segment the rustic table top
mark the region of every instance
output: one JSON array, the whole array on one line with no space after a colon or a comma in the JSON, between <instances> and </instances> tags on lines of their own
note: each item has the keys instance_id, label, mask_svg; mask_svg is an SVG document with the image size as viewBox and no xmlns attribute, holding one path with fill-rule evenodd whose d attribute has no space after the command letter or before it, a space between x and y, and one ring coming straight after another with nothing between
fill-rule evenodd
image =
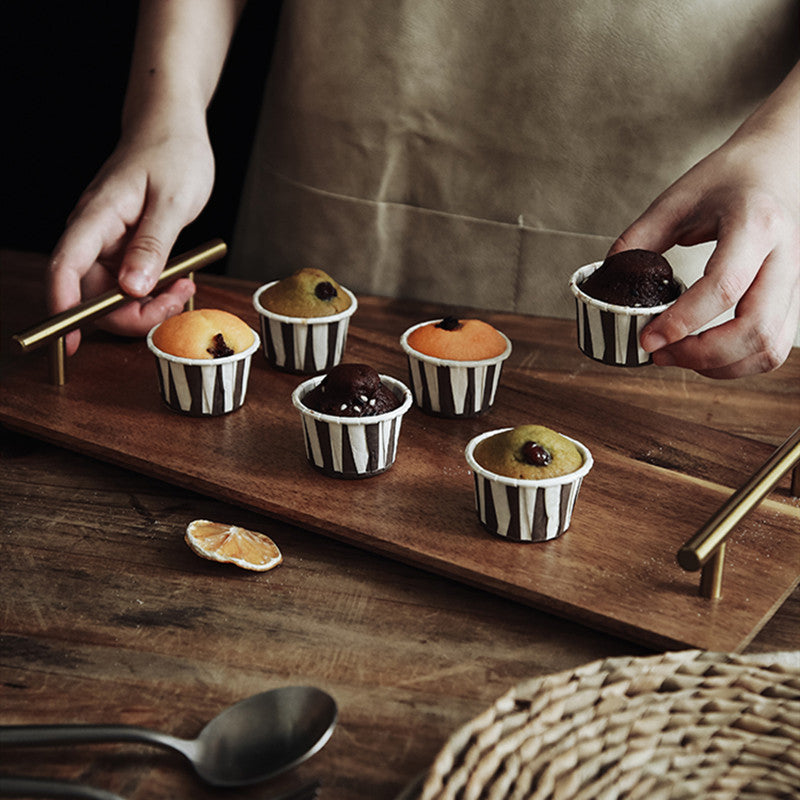
<instances>
[{"instance_id":1,"label":"rustic table top","mask_svg":"<svg viewBox=\"0 0 800 800\"><path fill-rule=\"evenodd\" d=\"M413 777L425 769L449 734L522 679L571 668L598 658L647 652L643 647L499 596L159 480L3 427L0 441L4 620L0 653L0 722L125 722L191 737L222 707L250 694L284 684L315 684L332 693L340 707L340 721L327 747L293 773L266 786L228 792L204 788L177 755L127 744L19 750L0 753L0 772L80 780L118 792L126 798L183 797L268 798L270 790L319 777L324 798L394 797ZM569 321L524 319L527 334L548 343L531 362L516 365L557 386L667 414L729 434L776 446L797 425L800 352L772 374L721 384L675 370L649 368L621 373L580 356ZM189 551L181 536L187 518L229 521L269 533L283 548L286 562L268 574L251 573L202 561ZM3 369L14 370L18 358L9 355L8 336L45 316L38 293L45 257L5 251L0 262ZM799 648L800 594L796 589L749 645L746 653ZM202 283L210 291L235 291L236 285L211 277ZM378 324L379 305L365 305L364 325ZM419 320L437 316L436 310L419 306ZM509 328L520 319L500 316Z\"/></svg>"}]
</instances>

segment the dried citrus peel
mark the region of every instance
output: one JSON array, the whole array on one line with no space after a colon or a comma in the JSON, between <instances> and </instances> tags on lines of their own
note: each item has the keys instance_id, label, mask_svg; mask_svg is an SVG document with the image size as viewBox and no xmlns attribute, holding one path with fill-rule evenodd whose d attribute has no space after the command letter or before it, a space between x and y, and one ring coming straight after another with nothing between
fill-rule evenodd
<instances>
[{"instance_id":1,"label":"dried citrus peel","mask_svg":"<svg viewBox=\"0 0 800 800\"><path fill-rule=\"evenodd\" d=\"M187 526L185 540L191 549L198 555L209 560L234 564L245 569L255 571L267 571L282 563L282 556L279 549L268 536L236 526L204 520L195 520Z\"/></svg>"}]
</instances>

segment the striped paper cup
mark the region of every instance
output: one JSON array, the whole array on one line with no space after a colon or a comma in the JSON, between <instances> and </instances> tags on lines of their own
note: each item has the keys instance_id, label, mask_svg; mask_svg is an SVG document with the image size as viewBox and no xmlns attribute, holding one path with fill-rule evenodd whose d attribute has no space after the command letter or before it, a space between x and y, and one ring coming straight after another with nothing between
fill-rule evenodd
<instances>
[{"instance_id":1,"label":"striped paper cup","mask_svg":"<svg viewBox=\"0 0 800 800\"><path fill-rule=\"evenodd\" d=\"M420 353L409 346L407 337L417 328L436 323L441 320L430 320L413 326L404 332L400 340L401 346L407 355L410 381L416 405L429 414L440 417L453 418L475 417L487 411L494 402L503 364L513 350L511 342L504 334L500 334L506 342L506 348L501 354L493 358L473 361L442 359Z\"/></svg>"},{"instance_id":2,"label":"striped paper cup","mask_svg":"<svg viewBox=\"0 0 800 800\"><path fill-rule=\"evenodd\" d=\"M604 263L596 262L578 269L571 277L570 288L575 297L578 339L579 347L583 353L593 359L610 365L634 367L652 363L652 355L640 347L639 338L642 330L650 321L669 307L673 302L651 307L634 307L615 305L598 300L584 293L579 285ZM676 278L683 292L686 286Z\"/></svg>"},{"instance_id":3,"label":"striped paper cup","mask_svg":"<svg viewBox=\"0 0 800 800\"><path fill-rule=\"evenodd\" d=\"M323 380L325 376L317 376L302 383L292 393L292 402L301 414L306 454L311 465L328 476L351 479L370 477L386 471L393 465L396 455L402 419L412 404L411 392L403 383L386 375L380 375L382 381L400 401L398 408L383 414L367 417L340 417L315 411L304 405L303 398Z\"/></svg>"},{"instance_id":4,"label":"striped paper cup","mask_svg":"<svg viewBox=\"0 0 800 800\"><path fill-rule=\"evenodd\" d=\"M159 349L153 342L153 335L159 326L155 326L147 335L147 346L156 357L158 379L161 396L170 409L189 416L217 416L231 412L241 407L244 402L249 376L252 355L260 346L259 336L253 330L253 344L245 350L227 357L208 359L194 359L175 356Z\"/></svg>"},{"instance_id":5,"label":"striped paper cup","mask_svg":"<svg viewBox=\"0 0 800 800\"><path fill-rule=\"evenodd\" d=\"M260 287L253 295L252 302L259 315L264 353L269 363L286 372L301 374L316 374L324 372L339 364L344 352L350 318L357 309L357 300L354 294L344 287L340 287L351 300L348 308L341 312L329 316L304 318L287 316L271 312L260 303L260 295L277 281L273 281Z\"/></svg>"},{"instance_id":6,"label":"striped paper cup","mask_svg":"<svg viewBox=\"0 0 800 800\"><path fill-rule=\"evenodd\" d=\"M472 439L467 446L465 453L467 461L473 472L476 508L481 524L491 533L513 541L526 542L539 542L552 540L560 536L568 529L574 507L583 479L593 466L593 459L588 449L580 443L567 437L580 451L584 460L580 469L566 475L538 480L526 480L510 478L492 472L479 465L474 457L474 449L481 440L510 429L506 428L487 432Z\"/></svg>"}]
</instances>

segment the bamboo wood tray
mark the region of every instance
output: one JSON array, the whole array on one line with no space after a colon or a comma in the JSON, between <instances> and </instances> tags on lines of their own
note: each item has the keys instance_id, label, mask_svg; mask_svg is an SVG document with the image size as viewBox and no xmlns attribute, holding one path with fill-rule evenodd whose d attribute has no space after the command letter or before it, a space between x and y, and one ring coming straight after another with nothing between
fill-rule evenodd
<instances>
[{"instance_id":1,"label":"bamboo wood tray","mask_svg":"<svg viewBox=\"0 0 800 800\"><path fill-rule=\"evenodd\" d=\"M271 369L260 352L254 357L245 407L230 415L209 419L187 418L167 410L158 394L155 362L143 341L124 341L100 334L85 337L78 355L70 361L70 379L63 387L48 384L45 355L35 352L12 360L0 392L0 420L9 426L75 450L447 576L652 647L740 651L797 585L800 560L800 508L782 492L774 492L730 535L722 599L711 600L698 596L697 573L685 573L676 562L676 551L772 451L769 446L538 377L530 365L549 343L514 335L527 329L524 316L481 314L511 336L515 349L505 366L495 406L487 415L471 420L439 420L413 408L404 418L396 464L387 473L361 481L341 481L323 476L306 463L299 416L289 397L302 378ZM475 514L472 476L462 455L469 438L485 430L530 422L545 424L586 444L596 463L584 482L569 531L559 540L541 544L519 544L492 537L482 529ZM344 360L365 362L408 383L407 366L398 339L407 326L431 316L431 309L362 296L352 322ZM257 327L246 284L237 291L212 285L200 286L198 306L227 308ZM614 380L626 380L629 370L614 370ZM280 544L290 555L291 541Z\"/></svg>"}]
</instances>

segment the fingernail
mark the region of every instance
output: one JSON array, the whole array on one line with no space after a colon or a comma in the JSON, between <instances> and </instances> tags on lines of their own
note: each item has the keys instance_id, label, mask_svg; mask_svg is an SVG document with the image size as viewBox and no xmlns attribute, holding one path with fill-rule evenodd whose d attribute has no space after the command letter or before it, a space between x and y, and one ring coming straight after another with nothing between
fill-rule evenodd
<instances>
[{"instance_id":1,"label":"fingernail","mask_svg":"<svg viewBox=\"0 0 800 800\"><path fill-rule=\"evenodd\" d=\"M143 295L147 294L150 288L150 283L145 274L138 272L129 272L122 277L129 293L139 295Z\"/></svg>"}]
</instances>

